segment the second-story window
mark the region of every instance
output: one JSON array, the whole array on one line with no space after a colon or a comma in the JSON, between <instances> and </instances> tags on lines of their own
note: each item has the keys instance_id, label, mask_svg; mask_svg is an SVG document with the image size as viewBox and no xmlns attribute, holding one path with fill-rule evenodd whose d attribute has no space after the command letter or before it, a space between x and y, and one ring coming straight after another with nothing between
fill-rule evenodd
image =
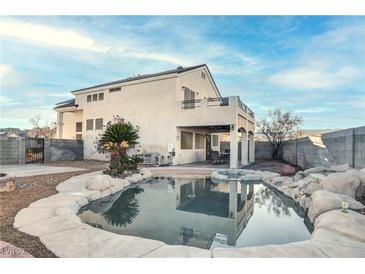
<instances>
[{"instance_id":1,"label":"second-story window","mask_svg":"<svg viewBox=\"0 0 365 274\"><path fill-rule=\"evenodd\" d=\"M88 95L87 98L87 102L91 102L92 100L92 95Z\"/></svg>"},{"instance_id":2,"label":"second-story window","mask_svg":"<svg viewBox=\"0 0 365 274\"><path fill-rule=\"evenodd\" d=\"M110 88L109 91L110 93L115 92L121 91L121 87L117 87L115 88Z\"/></svg>"},{"instance_id":3,"label":"second-story window","mask_svg":"<svg viewBox=\"0 0 365 274\"><path fill-rule=\"evenodd\" d=\"M86 122L86 130L93 130L93 119L87 119Z\"/></svg>"},{"instance_id":4,"label":"second-story window","mask_svg":"<svg viewBox=\"0 0 365 274\"><path fill-rule=\"evenodd\" d=\"M93 94L93 101L97 101L98 99L98 94Z\"/></svg>"},{"instance_id":5,"label":"second-story window","mask_svg":"<svg viewBox=\"0 0 365 274\"><path fill-rule=\"evenodd\" d=\"M104 100L104 93L99 93L99 101Z\"/></svg>"},{"instance_id":6,"label":"second-story window","mask_svg":"<svg viewBox=\"0 0 365 274\"><path fill-rule=\"evenodd\" d=\"M188 88L184 87L184 103L185 101L184 108L186 109L190 109L195 108L195 92L191 90Z\"/></svg>"}]
</instances>

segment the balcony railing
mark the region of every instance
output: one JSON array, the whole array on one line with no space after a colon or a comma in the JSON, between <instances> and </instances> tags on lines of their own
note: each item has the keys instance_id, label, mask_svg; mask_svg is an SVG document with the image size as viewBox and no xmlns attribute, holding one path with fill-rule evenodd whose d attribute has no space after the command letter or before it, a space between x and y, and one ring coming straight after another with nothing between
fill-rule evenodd
<instances>
[{"instance_id":1,"label":"balcony railing","mask_svg":"<svg viewBox=\"0 0 365 274\"><path fill-rule=\"evenodd\" d=\"M218 97L216 98L209 98L207 99L207 103L208 107L213 106L228 106L229 104L229 97Z\"/></svg>"},{"instance_id":2,"label":"balcony railing","mask_svg":"<svg viewBox=\"0 0 365 274\"><path fill-rule=\"evenodd\" d=\"M182 109L192 109L199 108L201 104L201 100L199 99L195 99L197 100L185 100L181 102Z\"/></svg>"},{"instance_id":3,"label":"balcony railing","mask_svg":"<svg viewBox=\"0 0 365 274\"><path fill-rule=\"evenodd\" d=\"M214 107L229 106L229 101L230 101L229 97L219 97L215 98L199 99L191 100L187 100L181 101L181 105L182 109L193 109L200 108L202 105L202 101L203 103L203 107ZM254 114L252 110L240 100L241 99L237 96L238 105L243 111L249 115L254 118Z\"/></svg>"},{"instance_id":4,"label":"balcony railing","mask_svg":"<svg viewBox=\"0 0 365 274\"><path fill-rule=\"evenodd\" d=\"M254 117L254 114L252 110L240 100L239 96L238 98L238 103L240 108L247 113L252 117Z\"/></svg>"}]
</instances>

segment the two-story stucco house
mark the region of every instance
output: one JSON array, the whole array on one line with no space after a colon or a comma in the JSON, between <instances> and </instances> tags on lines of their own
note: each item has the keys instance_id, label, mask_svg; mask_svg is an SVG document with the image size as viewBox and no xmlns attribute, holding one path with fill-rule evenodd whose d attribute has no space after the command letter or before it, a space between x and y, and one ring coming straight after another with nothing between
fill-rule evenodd
<instances>
[{"instance_id":1,"label":"two-story stucco house","mask_svg":"<svg viewBox=\"0 0 365 274\"><path fill-rule=\"evenodd\" d=\"M180 67L176 69L153 74L141 75L99 85L71 91L75 98L71 100L57 104L54 109L57 113L57 137L67 139L84 139L84 158L89 159L102 159L106 155L101 155L96 152L94 143L95 137L103 131L103 125L112 119L114 115L119 115L140 127L140 144L134 148L141 154L149 154L158 155L161 163L176 165L206 160L209 156L212 149L216 151L222 133L230 133L229 151L230 167L234 168L254 161L254 137L255 121L253 112L245 105L241 101L238 96L222 97L209 70L208 66L204 64L190 67ZM239 162L238 154L242 155Z\"/></svg>"}]
</instances>

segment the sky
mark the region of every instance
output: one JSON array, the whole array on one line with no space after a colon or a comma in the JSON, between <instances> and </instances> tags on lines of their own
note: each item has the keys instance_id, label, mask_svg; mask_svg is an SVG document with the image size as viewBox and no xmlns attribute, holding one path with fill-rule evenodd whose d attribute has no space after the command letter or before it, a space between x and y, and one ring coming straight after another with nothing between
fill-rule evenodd
<instances>
[{"instance_id":1,"label":"sky","mask_svg":"<svg viewBox=\"0 0 365 274\"><path fill-rule=\"evenodd\" d=\"M7 127L30 128L29 118L40 116L44 122L56 121L56 114L53 110L55 103L73 98L70 91L139 74L152 73L175 68L179 66L190 66L204 63L208 65L222 96L236 95L255 112L257 120L265 117L270 109L280 108L302 117L304 121L302 128L309 129L347 128L365 125L365 17L335 16L55 16L2 16L0 22L1 57L0 64L1 86L0 102L1 110L0 128Z\"/></svg>"}]
</instances>

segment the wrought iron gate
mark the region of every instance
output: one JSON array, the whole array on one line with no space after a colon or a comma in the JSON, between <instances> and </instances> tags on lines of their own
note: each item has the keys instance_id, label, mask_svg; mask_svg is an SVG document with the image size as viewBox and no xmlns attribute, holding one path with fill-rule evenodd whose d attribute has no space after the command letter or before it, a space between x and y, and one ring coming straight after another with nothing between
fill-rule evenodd
<instances>
[{"instance_id":1,"label":"wrought iron gate","mask_svg":"<svg viewBox=\"0 0 365 274\"><path fill-rule=\"evenodd\" d=\"M42 138L26 138L25 141L25 162L26 164L37 163L44 163L44 139Z\"/></svg>"}]
</instances>

